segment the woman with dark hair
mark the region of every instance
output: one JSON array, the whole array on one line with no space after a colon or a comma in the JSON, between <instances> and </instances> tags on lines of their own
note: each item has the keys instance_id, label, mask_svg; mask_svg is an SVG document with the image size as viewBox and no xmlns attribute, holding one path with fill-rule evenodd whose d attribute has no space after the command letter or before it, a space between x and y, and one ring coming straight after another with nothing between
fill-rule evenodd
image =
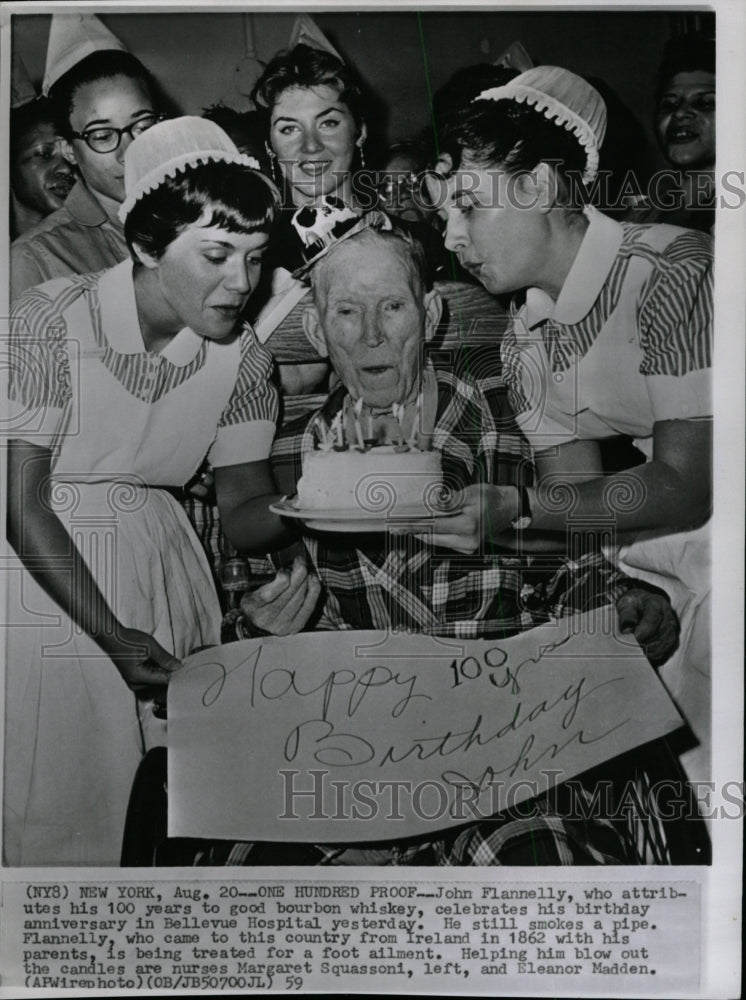
<instances>
[{"instance_id":1,"label":"woman with dark hair","mask_svg":"<svg viewBox=\"0 0 746 1000\"><path fill-rule=\"evenodd\" d=\"M284 188L286 199L296 207L317 202L322 196L332 195L349 205L356 204L352 184L353 167L363 167L365 163L363 148L367 135L361 90L348 66L328 52L299 43L289 51L280 53L271 60L252 91L252 99L266 117L267 149L276 182Z\"/></svg>"},{"instance_id":2,"label":"woman with dark hair","mask_svg":"<svg viewBox=\"0 0 746 1000\"><path fill-rule=\"evenodd\" d=\"M673 38L666 44L656 81L654 127L660 148L672 170L666 171L647 197L639 201L626 217L632 222L666 222L710 233L715 222L716 90L716 51L714 34L706 32L694 32Z\"/></svg>"},{"instance_id":3,"label":"woman with dark hair","mask_svg":"<svg viewBox=\"0 0 746 1000\"><path fill-rule=\"evenodd\" d=\"M81 175L62 206L16 240L11 247L10 266L11 303L30 287L53 278L96 271L122 261L127 255L127 248L117 210L124 196L124 155L133 139L164 117L164 100L154 79L145 66L122 45L94 15L62 14L52 16L43 91L49 95L63 156Z\"/></svg>"},{"instance_id":4,"label":"woman with dark hair","mask_svg":"<svg viewBox=\"0 0 746 1000\"><path fill-rule=\"evenodd\" d=\"M706 744L708 679L706 604L710 586L709 551L705 525L711 506L711 435L712 241L706 235L666 225L641 226L619 223L582 204L579 197L595 177L605 126L605 107L599 93L583 80L562 68L541 66L478 96L440 137L441 154L429 186L446 223L445 244L492 294L522 294L512 303L512 322L501 344L503 374L516 417L534 451L538 483L521 489L490 487L468 491L461 514L443 518L432 542L472 552L489 536L530 545L535 533L554 532L564 540L574 521L631 542L620 552L627 570L667 589L682 620L682 660L667 663L669 686L701 739ZM629 435L648 458L644 466L604 477L598 442L617 434Z\"/></svg>"},{"instance_id":5,"label":"woman with dark hair","mask_svg":"<svg viewBox=\"0 0 746 1000\"><path fill-rule=\"evenodd\" d=\"M74 170L62 154L51 106L46 99L40 98L10 109L9 124L10 229L13 240L61 207L75 182Z\"/></svg>"},{"instance_id":6,"label":"woman with dark hair","mask_svg":"<svg viewBox=\"0 0 746 1000\"><path fill-rule=\"evenodd\" d=\"M183 117L154 126L129 147L125 163L126 198L120 210L132 259L101 273L57 279L28 291L14 307L10 393L14 431L9 436L9 537L20 558L19 606L9 619L27 626L9 629L6 687L5 853L9 864L116 864L129 789L142 752L159 737L153 702L190 649L219 641L220 610L210 570L182 509L167 490L188 480L207 454L213 467L223 531L238 548L264 552L285 540L266 506L275 492L268 460L277 414L277 395L269 380L271 359L239 318L256 284L278 200L276 189L211 121Z\"/></svg>"},{"instance_id":7,"label":"woman with dark hair","mask_svg":"<svg viewBox=\"0 0 746 1000\"><path fill-rule=\"evenodd\" d=\"M361 89L349 68L332 53L301 43L271 59L250 95L264 121L266 153L270 163L271 175L282 192L283 210L273 232L266 259L265 281L256 298L257 305L268 304L256 323L261 336L268 326L267 336L283 323L272 344L278 356L281 381L286 395L302 397L322 387L328 375L328 363L318 358L296 364L297 351L291 347L292 360L285 358L285 335L293 345L295 339L284 321L304 291L289 276L304 263L303 246L292 220L295 211L306 206L311 214L335 215L372 206L377 197L372 183L366 205L360 205L353 189L353 171L365 165L363 149L367 134Z\"/></svg>"}]
</instances>

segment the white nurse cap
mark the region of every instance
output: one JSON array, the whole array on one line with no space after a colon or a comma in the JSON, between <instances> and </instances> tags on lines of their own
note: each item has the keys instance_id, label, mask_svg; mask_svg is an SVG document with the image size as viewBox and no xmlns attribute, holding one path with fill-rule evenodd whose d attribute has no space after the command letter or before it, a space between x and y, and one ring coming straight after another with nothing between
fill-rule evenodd
<instances>
[{"instance_id":1,"label":"white nurse cap","mask_svg":"<svg viewBox=\"0 0 746 1000\"><path fill-rule=\"evenodd\" d=\"M554 120L577 137L586 154L586 165L582 180L588 184L596 177L599 163L599 150L606 132L606 105L597 90L579 76L563 68L551 66L539 66L528 70L503 85L482 92L475 100L499 100L508 99L532 105L546 117Z\"/></svg>"}]
</instances>

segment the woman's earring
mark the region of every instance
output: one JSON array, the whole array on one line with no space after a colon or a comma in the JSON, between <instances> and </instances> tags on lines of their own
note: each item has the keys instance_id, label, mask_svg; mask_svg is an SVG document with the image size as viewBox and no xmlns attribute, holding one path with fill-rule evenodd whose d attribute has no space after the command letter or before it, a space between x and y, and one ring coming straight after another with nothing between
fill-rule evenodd
<instances>
[{"instance_id":1,"label":"woman's earring","mask_svg":"<svg viewBox=\"0 0 746 1000\"><path fill-rule=\"evenodd\" d=\"M364 144L364 140L362 140L357 143L360 155L360 165L361 169L365 169Z\"/></svg>"},{"instance_id":2,"label":"woman's earring","mask_svg":"<svg viewBox=\"0 0 746 1000\"><path fill-rule=\"evenodd\" d=\"M269 160L272 179L276 185L279 184L277 173L277 158L274 152L271 148L268 142L265 141L265 149Z\"/></svg>"}]
</instances>

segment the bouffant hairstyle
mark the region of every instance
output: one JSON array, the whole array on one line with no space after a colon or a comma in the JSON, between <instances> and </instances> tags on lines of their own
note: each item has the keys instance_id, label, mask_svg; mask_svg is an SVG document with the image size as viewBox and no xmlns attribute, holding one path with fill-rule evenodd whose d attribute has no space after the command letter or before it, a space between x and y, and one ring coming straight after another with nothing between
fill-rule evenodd
<instances>
[{"instance_id":1,"label":"bouffant hairstyle","mask_svg":"<svg viewBox=\"0 0 746 1000\"><path fill-rule=\"evenodd\" d=\"M278 53L268 64L252 91L251 98L259 109L265 110L267 117L282 93L290 87L310 88L322 85L337 86L340 92L339 98L349 109L358 128L362 126L364 119L363 96L361 88L350 69L340 60L328 52L316 49L301 43L289 50Z\"/></svg>"}]
</instances>

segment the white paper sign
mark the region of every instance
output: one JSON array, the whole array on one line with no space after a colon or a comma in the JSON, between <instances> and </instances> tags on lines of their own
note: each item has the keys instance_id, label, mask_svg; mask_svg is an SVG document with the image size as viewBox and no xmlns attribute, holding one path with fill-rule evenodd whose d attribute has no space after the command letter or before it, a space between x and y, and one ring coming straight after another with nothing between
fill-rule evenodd
<instances>
[{"instance_id":1,"label":"white paper sign","mask_svg":"<svg viewBox=\"0 0 746 1000\"><path fill-rule=\"evenodd\" d=\"M613 612L604 610L540 628L507 640L448 640L428 636L366 632L321 633L246 641L206 650L189 659L171 682L169 698L169 835L275 841L354 842L428 834L479 816L489 816L682 725L679 714L634 640L610 634Z\"/></svg>"}]
</instances>

